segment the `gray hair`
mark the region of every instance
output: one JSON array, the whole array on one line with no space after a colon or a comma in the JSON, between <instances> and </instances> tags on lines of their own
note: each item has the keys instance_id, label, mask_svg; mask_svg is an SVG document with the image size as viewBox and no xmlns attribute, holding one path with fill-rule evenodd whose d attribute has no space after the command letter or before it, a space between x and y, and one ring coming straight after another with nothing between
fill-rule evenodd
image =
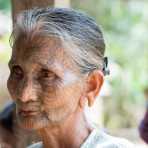
<instances>
[{"instance_id":1,"label":"gray hair","mask_svg":"<svg viewBox=\"0 0 148 148\"><path fill-rule=\"evenodd\" d=\"M82 13L74 10L73 9L61 8L36 8L34 9L25 11L20 14L17 18L12 35L13 43L11 44L15 44L16 40L20 37L21 34L31 35L36 34L53 37L59 37L63 44L70 47L71 54L72 58L77 65L78 65L81 72L82 73L87 73L97 69L103 70L105 45L102 33L99 26L97 25L93 19ZM35 32L37 33L32 33Z\"/></svg>"}]
</instances>

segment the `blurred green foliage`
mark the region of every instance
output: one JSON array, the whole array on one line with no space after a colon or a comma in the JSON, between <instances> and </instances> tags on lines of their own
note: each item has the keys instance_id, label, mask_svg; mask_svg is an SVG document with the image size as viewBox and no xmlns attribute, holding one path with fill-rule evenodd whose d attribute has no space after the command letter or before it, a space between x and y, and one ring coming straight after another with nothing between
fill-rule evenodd
<instances>
[{"instance_id":1,"label":"blurred green foliage","mask_svg":"<svg viewBox=\"0 0 148 148\"><path fill-rule=\"evenodd\" d=\"M4 63L8 62L8 58L10 57L10 53L9 38L10 34L8 33L7 33L2 36L0 36L0 49L1 47L0 52L0 63ZM2 11L2 14L8 16L8 14L10 14L11 3L10 2L12 1L8 0L0 0L0 14ZM0 31L1 33L1 29ZM5 49L2 49L3 48Z\"/></svg>"},{"instance_id":2,"label":"blurred green foliage","mask_svg":"<svg viewBox=\"0 0 148 148\"><path fill-rule=\"evenodd\" d=\"M111 69L111 75L107 78L111 86L112 90L111 96L105 101L105 108L106 112L105 117L105 124L110 127L128 127L136 125L136 110L135 106L144 104L143 89L148 86L148 41L147 43L148 35L148 10L148 1L146 0L92 0L93 1L87 0L76 0L72 2L72 7L81 11L84 11L94 18L97 22L103 29L104 34L106 43L106 55L110 58L110 62L116 63L119 67L117 76L113 77L114 71L115 70Z\"/></svg>"},{"instance_id":3,"label":"blurred green foliage","mask_svg":"<svg viewBox=\"0 0 148 148\"><path fill-rule=\"evenodd\" d=\"M1 38L0 39L0 45L4 45L4 49L1 51L0 52L0 63L7 63L9 58L10 58L10 56L11 50L9 49L11 49L9 43L9 38L10 34L8 33L6 34Z\"/></svg>"},{"instance_id":4,"label":"blurred green foliage","mask_svg":"<svg viewBox=\"0 0 148 148\"><path fill-rule=\"evenodd\" d=\"M10 11L10 0L0 0L0 10L6 11L4 12Z\"/></svg>"}]
</instances>

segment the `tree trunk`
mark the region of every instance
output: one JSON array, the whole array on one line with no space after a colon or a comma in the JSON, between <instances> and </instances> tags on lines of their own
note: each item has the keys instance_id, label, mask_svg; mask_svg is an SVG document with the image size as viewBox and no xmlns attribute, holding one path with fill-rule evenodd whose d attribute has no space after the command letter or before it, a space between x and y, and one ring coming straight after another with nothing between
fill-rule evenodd
<instances>
[{"instance_id":1,"label":"tree trunk","mask_svg":"<svg viewBox=\"0 0 148 148\"><path fill-rule=\"evenodd\" d=\"M54 6L54 1L56 0L11 0L12 10L12 14L13 24L15 21L15 19L18 13L20 13L20 11L25 10L32 9L30 8L37 7L45 7L52 6L50 7Z\"/></svg>"},{"instance_id":2,"label":"tree trunk","mask_svg":"<svg viewBox=\"0 0 148 148\"><path fill-rule=\"evenodd\" d=\"M20 11L25 10L32 9L30 8L37 7L51 7L49 6L54 7L54 6L57 7L69 7L70 5L70 0L11 0L12 10L12 14L13 24L14 24L16 17Z\"/></svg>"}]
</instances>

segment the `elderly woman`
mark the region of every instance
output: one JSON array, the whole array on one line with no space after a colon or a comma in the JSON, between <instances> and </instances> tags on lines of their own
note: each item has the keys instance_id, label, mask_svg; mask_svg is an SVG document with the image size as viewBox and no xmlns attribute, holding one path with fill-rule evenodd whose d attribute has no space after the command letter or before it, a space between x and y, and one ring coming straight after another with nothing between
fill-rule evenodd
<instances>
[{"instance_id":1,"label":"elderly woman","mask_svg":"<svg viewBox=\"0 0 148 148\"><path fill-rule=\"evenodd\" d=\"M104 56L105 46L102 32L93 19L84 14L71 9L47 8L40 9L34 9L23 12L18 16L12 35L12 56L9 63L10 71L10 76L8 80L8 88L12 98L16 104L18 121L23 128L37 131L38 135L41 137L42 141L31 146L31 148L39 148L43 147L48 148L116 148L122 147L123 148L128 148L132 147L132 144L125 140L112 137L104 133L97 129L93 129L91 125L87 121L84 114L84 109L86 105L92 106L100 90L103 83L103 78L106 71L106 64L104 64Z\"/></svg>"}]
</instances>

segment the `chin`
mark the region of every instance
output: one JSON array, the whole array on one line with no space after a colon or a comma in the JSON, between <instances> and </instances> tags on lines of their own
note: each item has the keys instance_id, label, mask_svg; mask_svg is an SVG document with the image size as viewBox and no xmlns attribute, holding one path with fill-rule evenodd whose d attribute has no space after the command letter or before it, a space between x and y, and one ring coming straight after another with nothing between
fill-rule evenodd
<instances>
[{"instance_id":1,"label":"chin","mask_svg":"<svg viewBox=\"0 0 148 148\"><path fill-rule=\"evenodd\" d=\"M47 113L38 114L35 116L27 116L25 117L18 115L18 120L21 126L22 127L29 130L37 130L48 127L48 126L52 125L56 125L60 124L66 120L70 115L73 112L71 112L64 110L65 111L61 110L53 110L55 111L45 112Z\"/></svg>"},{"instance_id":2,"label":"chin","mask_svg":"<svg viewBox=\"0 0 148 148\"><path fill-rule=\"evenodd\" d=\"M47 119L46 119L41 116L34 116L24 117L18 116L18 122L21 127L28 130L37 130L45 127L49 124Z\"/></svg>"}]
</instances>

